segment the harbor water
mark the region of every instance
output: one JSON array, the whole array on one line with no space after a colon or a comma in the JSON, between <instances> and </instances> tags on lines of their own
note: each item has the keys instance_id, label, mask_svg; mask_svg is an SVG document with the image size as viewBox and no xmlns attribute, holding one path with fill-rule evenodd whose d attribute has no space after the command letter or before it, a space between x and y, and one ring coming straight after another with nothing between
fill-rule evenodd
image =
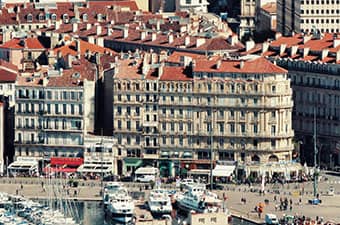
<instances>
[{"instance_id":1,"label":"harbor water","mask_svg":"<svg viewBox=\"0 0 340 225\"><path fill-rule=\"evenodd\" d=\"M84 225L120 225L118 224L107 223L105 220L105 216L102 207L101 203L97 201L79 201L74 204L78 207L78 211L80 218L83 222ZM233 218L232 223L230 224L237 225L254 225L254 223L251 223L247 221L238 219L239 218Z\"/></svg>"}]
</instances>

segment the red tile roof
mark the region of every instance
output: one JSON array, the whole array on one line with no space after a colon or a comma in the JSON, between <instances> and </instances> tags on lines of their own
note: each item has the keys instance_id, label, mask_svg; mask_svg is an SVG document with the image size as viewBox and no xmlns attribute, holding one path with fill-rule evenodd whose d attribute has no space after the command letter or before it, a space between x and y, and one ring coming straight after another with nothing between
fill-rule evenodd
<instances>
[{"instance_id":1,"label":"red tile roof","mask_svg":"<svg viewBox=\"0 0 340 225\"><path fill-rule=\"evenodd\" d=\"M279 66L275 65L266 59L262 57L259 57L259 58L247 61L242 61L245 63L244 64L243 68L240 67L241 61L228 61L222 60L219 69L217 69L216 65L217 61L215 60L200 60L196 61L196 65L194 69L195 72L222 72L245 73L262 73L266 74L281 73L287 73L287 71Z\"/></svg>"},{"instance_id":2,"label":"red tile roof","mask_svg":"<svg viewBox=\"0 0 340 225\"><path fill-rule=\"evenodd\" d=\"M80 43L81 55L85 55L86 52L89 51L92 53L110 53L115 54L117 53L112 50L107 48L101 47L97 45L81 40L79 40ZM54 49L54 52L57 53L60 51L63 56L65 56L68 54L75 56L79 53L77 53L76 45L76 41L73 41L71 44L65 45Z\"/></svg>"},{"instance_id":3,"label":"red tile roof","mask_svg":"<svg viewBox=\"0 0 340 225\"><path fill-rule=\"evenodd\" d=\"M12 72L7 70L0 67L0 82L15 82L17 77L17 73Z\"/></svg>"},{"instance_id":4,"label":"red tile roof","mask_svg":"<svg viewBox=\"0 0 340 225\"><path fill-rule=\"evenodd\" d=\"M31 49L44 49L44 47L37 38L31 38L21 39L15 38L7 42L0 46L0 48L18 49L24 49L22 48Z\"/></svg>"},{"instance_id":5,"label":"red tile roof","mask_svg":"<svg viewBox=\"0 0 340 225\"><path fill-rule=\"evenodd\" d=\"M2 59L0 59L0 67L4 67L6 68L17 72L18 71L18 67L15 65Z\"/></svg>"},{"instance_id":6,"label":"red tile roof","mask_svg":"<svg viewBox=\"0 0 340 225\"><path fill-rule=\"evenodd\" d=\"M190 81L194 79L188 75L188 71L185 68L181 67L173 67L165 66L163 69L163 73L160 78L161 81Z\"/></svg>"}]
</instances>

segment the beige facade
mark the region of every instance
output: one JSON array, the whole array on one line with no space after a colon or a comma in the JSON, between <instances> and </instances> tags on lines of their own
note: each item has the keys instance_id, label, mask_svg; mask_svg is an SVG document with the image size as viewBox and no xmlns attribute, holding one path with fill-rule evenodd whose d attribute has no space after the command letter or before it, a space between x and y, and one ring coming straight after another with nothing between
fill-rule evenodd
<instances>
[{"instance_id":1,"label":"beige facade","mask_svg":"<svg viewBox=\"0 0 340 225\"><path fill-rule=\"evenodd\" d=\"M162 76L162 64L158 69L160 78L156 79L141 76L134 79L115 77L113 81L113 112L114 136L117 140L117 147L122 150L122 157L141 158L147 160L169 159L177 161L194 161L202 164L194 168L207 169L210 161L211 149L213 161L224 160L237 161L244 164L256 162L290 161L293 147L292 140L294 133L291 126L291 116L293 104L290 83L285 72L276 74L255 74L222 72L210 73L198 70L193 73L193 78L181 80L171 79L162 79L169 69L165 70ZM176 77L175 71L172 76Z\"/></svg>"}]
</instances>

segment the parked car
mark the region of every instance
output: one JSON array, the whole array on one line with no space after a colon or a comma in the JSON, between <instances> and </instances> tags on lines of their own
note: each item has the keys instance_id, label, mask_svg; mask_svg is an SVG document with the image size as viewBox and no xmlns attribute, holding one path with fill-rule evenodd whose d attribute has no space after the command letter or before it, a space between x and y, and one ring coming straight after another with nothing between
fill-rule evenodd
<instances>
[{"instance_id":1,"label":"parked car","mask_svg":"<svg viewBox=\"0 0 340 225\"><path fill-rule=\"evenodd\" d=\"M151 182L151 181L155 182L156 178L154 175L143 175L136 177L136 182Z\"/></svg>"},{"instance_id":2,"label":"parked car","mask_svg":"<svg viewBox=\"0 0 340 225\"><path fill-rule=\"evenodd\" d=\"M121 177L120 180L122 182L133 182L133 177L131 176L123 176L125 177Z\"/></svg>"},{"instance_id":3,"label":"parked car","mask_svg":"<svg viewBox=\"0 0 340 225\"><path fill-rule=\"evenodd\" d=\"M218 184L214 183L213 184L212 186L213 190L224 190L224 189L223 185ZM206 189L210 189L211 185L210 187L210 183L206 185Z\"/></svg>"},{"instance_id":4,"label":"parked car","mask_svg":"<svg viewBox=\"0 0 340 225\"><path fill-rule=\"evenodd\" d=\"M269 225L270 224L279 224L279 222L277 216L274 214L266 214L265 217L265 223Z\"/></svg>"},{"instance_id":5,"label":"parked car","mask_svg":"<svg viewBox=\"0 0 340 225\"><path fill-rule=\"evenodd\" d=\"M187 187L186 186L194 184L194 180L190 178L188 178L181 180L180 185L181 188L185 187L183 188Z\"/></svg>"}]
</instances>

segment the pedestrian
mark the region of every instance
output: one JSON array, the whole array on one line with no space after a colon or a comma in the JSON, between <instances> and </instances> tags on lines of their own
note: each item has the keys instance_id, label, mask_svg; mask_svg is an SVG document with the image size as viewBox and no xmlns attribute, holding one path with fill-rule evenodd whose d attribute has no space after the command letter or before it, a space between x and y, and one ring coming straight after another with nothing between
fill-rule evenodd
<instances>
[{"instance_id":1,"label":"pedestrian","mask_svg":"<svg viewBox=\"0 0 340 225\"><path fill-rule=\"evenodd\" d=\"M21 184L21 190L23 190L23 184Z\"/></svg>"},{"instance_id":2,"label":"pedestrian","mask_svg":"<svg viewBox=\"0 0 340 225\"><path fill-rule=\"evenodd\" d=\"M290 210L291 212L293 207L291 203L290 208Z\"/></svg>"},{"instance_id":3,"label":"pedestrian","mask_svg":"<svg viewBox=\"0 0 340 225\"><path fill-rule=\"evenodd\" d=\"M278 201L277 200L277 196L275 194L274 196L274 202Z\"/></svg>"},{"instance_id":4,"label":"pedestrian","mask_svg":"<svg viewBox=\"0 0 340 225\"><path fill-rule=\"evenodd\" d=\"M278 209L278 204L275 204L275 211L279 210Z\"/></svg>"},{"instance_id":5,"label":"pedestrian","mask_svg":"<svg viewBox=\"0 0 340 225\"><path fill-rule=\"evenodd\" d=\"M299 201L299 205L303 204L302 203L302 200L300 196Z\"/></svg>"},{"instance_id":6,"label":"pedestrian","mask_svg":"<svg viewBox=\"0 0 340 225\"><path fill-rule=\"evenodd\" d=\"M18 195L19 191L20 190L16 189L16 195Z\"/></svg>"},{"instance_id":7,"label":"pedestrian","mask_svg":"<svg viewBox=\"0 0 340 225\"><path fill-rule=\"evenodd\" d=\"M44 188L44 182L42 180L41 185L41 187Z\"/></svg>"}]
</instances>

